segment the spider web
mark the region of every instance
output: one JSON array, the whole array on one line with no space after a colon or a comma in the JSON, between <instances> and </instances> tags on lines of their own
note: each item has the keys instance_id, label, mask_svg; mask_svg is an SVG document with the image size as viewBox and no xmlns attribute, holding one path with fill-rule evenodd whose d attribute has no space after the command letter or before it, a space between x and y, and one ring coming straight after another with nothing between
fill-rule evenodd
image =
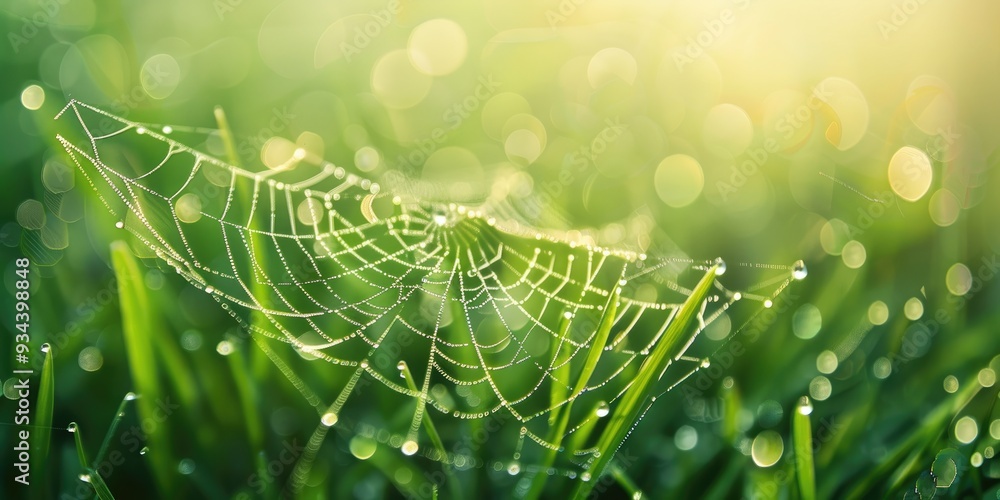
<instances>
[{"instance_id":1,"label":"spider web","mask_svg":"<svg viewBox=\"0 0 1000 500\"><path fill-rule=\"evenodd\" d=\"M557 233L526 229L525 224L490 216L510 210L496 201L472 208L383 192L380 185L299 149L279 167L252 171L234 166L171 139L171 130L126 120L74 100L57 117L73 117L78 138L57 137L111 214L149 252L221 304L248 332L317 411L321 424L307 452L314 455L328 427L342 427L410 455L417 454L459 468L488 466L466 448L445 445L421 428L427 420L494 420L497 435L517 436L513 462L492 464L515 475L545 450L558 450L567 465L585 468L594 455L593 431L630 386L642 362L667 329L691 290L680 283L683 274L700 275L721 261L662 258L574 242ZM738 293L718 284L697 315L698 324L674 362L686 364L681 380L707 363L686 353L699 332L738 301L758 301L766 307L793 280L793 266L765 266L775 270L775 277ZM586 358L593 349L602 351L596 368L582 389L576 386ZM603 314L615 305L608 344L593 345ZM552 441L548 435L556 411L571 412L565 434ZM321 384L332 391L315 391L306 381L309 370L318 371ZM401 403L387 410L374 402L388 394Z\"/></svg>"}]
</instances>

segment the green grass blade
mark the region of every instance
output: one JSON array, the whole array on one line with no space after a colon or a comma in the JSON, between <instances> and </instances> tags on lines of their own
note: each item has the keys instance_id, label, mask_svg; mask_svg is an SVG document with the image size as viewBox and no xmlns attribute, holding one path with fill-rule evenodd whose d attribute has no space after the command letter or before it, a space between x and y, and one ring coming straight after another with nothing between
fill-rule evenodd
<instances>
[{"instance_id":1,"label":"green grass blade","mask_svg":"<svg viewBox=\"0 0 1000 500\"><path fill-rule=\"evenodd\" d=\"M113 500L114 497L102 477L94 470L88 468L86 473L80 478L90 484L94 489L97 495L100 500Z\"/></svg>"},{"instance_id":2,"label":"green grass blade","mask_svg":"<svg viewBox=\"0 0 1000 500\"><path fill-rule=\"evenodd\" d=\"M552 372L553 381L550 394L550 407L555 409L549 414L549 425L554 426L558 420L560 405L566 398L571 371L570 355L572 349L564 343L568 336L572 320L572 313L566 312L562 317L558 331L559 342L553 342L553 361L551 366L556 367Z\"/></svg>"},{"instance_id":3,"label":"green grass blade","mask_svg":"<svg viewBox=\"0 0 1000 500\"><path fill-rule=\"evenodd\" d=\"M425 413L422 419L422 423L432 443L441 455L441 457L447 457L448 454L437 430L429 414ZM442 467L446 475L450 493L454 497L461 496L461 492L458 488L458 480L452 468L446 464ZM400 362L401 371L409 389L413 391L419 391L411 372L405 362ZM435 494L437 492L435 484Z\"/></svg>"},{"instance_id":4,"label":"green grass blade","mask_svg":"<svg viewBox=\"0 0 1000 500\"><path fill-rule=\"evenodd\" d=\"M163 423L157 405L164 400L158 378L158 365L153 342L163 336L160 331L161 322L147 294L143 276L136 260L125 242L117 241L111 244L111 258L118 282L123 336L133 382L140 396L137 405L140 418ZM158 485L164 496L171 497L175 461L170 458L169 425L159 425L149 436L149 444L153 451L151 455L151 466Z\"/></svg>"},{"instance_id":5,"label":"green grass blade","mask_svg":"<svg viewBox=\"0 0 1000 500\"><path fill-rule=\"evenodd\" d=\"M71 422L66 430L74 434L75 445L78 457L81 467L84 472L80 477L81 480L91 485L94 489L98 497L102 500L113 500L113 496L103 479L96 470L89 466L84 446L82 440L82 434L80 428L75 422ZM119 414L123 409L124 403L119 410ZM116 421L121 419L116 417Z\"/></svg>"},{"instance_id":6,"label":"green grass blade","mask_svg":"<svg viewBox=\"0 0 1000 500\"><path fill-rule=\"evenodd\" d=\"M260 413L257 409L258 405L258 397L255 386L251 385L252 375L247 366L246 360L243 355L242 349L238 349L226 356L246 422L247 432L250 446L254 456L263 451L263 425L260 418Z\"/></svg>"},{"instance_id":7,"label":"green grass blade","mask_svg":"<svg viewBox=\"0 0 1000 500\"><path fill-rule=\"evenodd\" d=\"M429 415L426 413L422 419L422 423L432 443L435 447L442 455L442 457L447 456L447 452L438 432ZM400 362L401 372L410 390L419 392L419 388L416 384L411 372L405 362Z\"/></svg>"},{"instance_id":8,"label":"green grass blade","mask_svg":"<svg viewBox=\"0 0 1000 500\"><path fill-rule=\"evenodd\" d=\"M136 395L130 391L123 398L117 410L96 457L93 463L95 467L103 460L110 446L111 441L116 432L117 428L123 419L127 403L136 399Z\"/></svg>"},{"instance_id":9,"label":"green grass blade","mask_svg":"<svg viewBox=\"0 0 1000 500\"><path fill-rule=\"evenodd\" d=\"M620 446L640 416L652 394L659 376L681 351L686 343L684 339L703 302L712 290L717 268L713 266L707 272L681 307L663 337L643 363L633 384L622 397L598 442L597 449L601 454L590 467L591 481L579 481L573 498L586 498L607 469Z\"/></svg>"},{"instance_id":10,"label":"green grass blade","mask_svg":"<svg viewBox=\"0 0 1000 500\"><path fill-rule=\"evenodd\" d=\"M89 464L86 455L85 449L82 442L81 430L76 422L71 422L67 429L69 432L74 434L75 445L79 461L81 466L84 470L88 468Z\"/></svg>"},{"instance_id":11,"label":"green grass blade","mask_svg":"<svg viewBox=\"0 0 1000 500\"><path fill-rule=\"evenodd\" d=\"M609 338L611 329L613 325L621 293L621 289L617 287L611 294L604 308L603 314L582 371L572 394L571 398L574 398L584 390L589 382L590 378L595 370Z\"/></svg>"},{"instance_id":12,"label":"green grass blade","mask_svg":"<svg viewBox=\"0 0 1000 500\"><path fill-rule=\"evenodd\" d=\"M550 427L550 431L547 441L555 446L560 447L568 425L574 399L585 389L588 382L595 369L609 337L614 322L621 291L619 287L610 295L603 309L603 314L582 371L569 399L558 412L559 416L556 425ZM546 473L540 472L534 476L531 486L525 497L530 500L539 498L549 477ZM559 449L547 449L538 470L544 471L552 466ZM564 315L560 328L560 338L566 338L572 317ZM558 391L560 397L556 404L562 401L566 391L557 384L553 383L553 401ZM570 377L569 362L557 372L566 380Z\"/></svg>"},{"instance_id":13,"label":"green grass blade","mask_svg":"<svg viewBox=\"0 0 1000 500\"><path fill-rule=\"evenodd\" d=\"M233 133L227 119L224 109L220 106L215 106L214 111L215 118L219 129L220 136L225 148L227 159L233 166L241 167L242 166L238 155Z\"/></svg>"},{"instance_id":14,"label":"green grass blade","mask_svg":"<svg viewBox=\"0 0 1000 500\"><path fill-rule=\"evenodd\" d=\"M39 392L37 400L36 428L33 432L35 439L33 446L32 463L31 468L41 477L40 486L33 490L38 494L43 496L47 482L44 479L45 475L43 466L49 453L54 403L54 376L52 355L48 344L43 344L41 348L44 356Z\"/></svg>"},{"instance_id":15,"label":"green grass blade","mask_svg":"<svg viewBox=\"0 0 1000 500\"><path fill-rule=\"evenodd\" d=\"M614 463L609 467L610 473L618 483L629 495L630 499L637 500L642 498L645 496L642 491L637 485L626 473L621 467Z\"/></svg>"},{"instance_id":16,"label":"green grass blade","mask_svg":"<svg viewBox=\"0 0 1000 500\"><path fill-rule=\"evenodd\" d=\"M800 400L793 414L792 425L793 442L795 461L795 471L801 500L815 500L816 496L815 473L813 455L811 421L810 415L813 407L808 397L804 395Z\"/></svg>"}]
</instances>

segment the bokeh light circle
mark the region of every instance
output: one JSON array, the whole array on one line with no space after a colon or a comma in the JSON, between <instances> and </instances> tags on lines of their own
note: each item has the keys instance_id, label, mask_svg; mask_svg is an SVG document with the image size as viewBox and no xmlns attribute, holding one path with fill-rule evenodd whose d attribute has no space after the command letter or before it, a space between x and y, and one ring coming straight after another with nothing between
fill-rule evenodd
<instances>
[{"instance_id":1,"label":"bokeh light circle","mask_svg":"<svg viewBox=\"0 0 1000 500\"><path fill-rule=\"evenodd\" d=\"M692 157L682 154L676 154L663 159L658 166L654 175L654 184L656 192L660 199L670 207L679 208L689 205L697 199L703 190L705 180L701 165Z\"/></svg>"}]
</instances>

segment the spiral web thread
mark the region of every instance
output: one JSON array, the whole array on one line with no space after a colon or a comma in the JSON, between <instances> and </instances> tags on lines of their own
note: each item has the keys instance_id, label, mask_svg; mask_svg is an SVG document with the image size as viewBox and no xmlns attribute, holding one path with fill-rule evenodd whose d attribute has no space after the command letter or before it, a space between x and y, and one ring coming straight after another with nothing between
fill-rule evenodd
<instances>
[{"instance_id":1,"label":"spiral web thread","mask_svg":"<svg viewBox=\"0 0 1000 500\"><path fill-rule=\"evenodd\" d=\"M482 460L421 431L426 419L496 420L518 437L512 462L491 464L512 473L530 470L526 444L537 445L538 454L553 450L585 469L593 456L591 434L629 387L639 367L692 291L678 282L681 276L722 262L662 258L568 241L559 234L525 229L525 225L492 218L507 208L491 202L477 207L431 202L383 192L380 185L299 149L281 166L256 172L230 165L170 138L181 128L152 126L123 119L74 100L58 114L81 133L75 141L59 135L58 140L123 229L134 235L139 253L158 258L222 305L249 333L316 410L321 422L305 454L310 464L329 427L340 427L411 456L417 454L459 469L487 465ZM766 307L793 280L793 266L758 266L772 269L776 275L739 293L718 284L697 315L698 326L675 359L686 378L707 363L685 354L697 335L738 301L757 301ZM371 408L368 390L403 395L397 416L380 415ZM609 337L605 346L593 345L599 322L611 299L618 301ZM598 365L582 390L575 390L584 361L593 348L602 350ZM333 391L323 397L298 373L323 363L322 382ZM572 411L565 434L552 441L548 433L557 410Z\"/></svg>"}]
</instances>

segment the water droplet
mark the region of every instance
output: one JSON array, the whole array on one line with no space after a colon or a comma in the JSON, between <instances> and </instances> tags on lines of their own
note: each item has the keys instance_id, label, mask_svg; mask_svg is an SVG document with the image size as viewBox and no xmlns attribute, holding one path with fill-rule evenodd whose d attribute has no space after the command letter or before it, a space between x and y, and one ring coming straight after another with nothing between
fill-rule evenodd
<instances>
[{"instance_id":1,"label":"water droplet","mask_svg":"<svg viewBox=\"0 0 1000 500\"><path fill-rule=\"evenodd\" d=\"M590 473L585 471L580 475L580 479L585 482L589 482L591 478L591 474Z\"/></svg>"},{"instance_id":2,"label":"water droplet","mask_svg":"<svg viewBox=\"0 0 1000 500\"><path fill-rule=\"evenodd\" d=\"M955 438L960 442L964 444L969 444L976 440L979 431L978 429L978 425L975 419L969 416L964 416L957 421L954 428Z\"/></svg>"},{"instance_id":3,"label":"water droplet","mask_svg":"<svg viewBox=\"0 0 1000 500\"><path fill-rule=\"evenodd\" d=\"M769 299L766 299L763 304L765 308L771 308L773 305L773 301Z\"/></svg>"},{"instance_id":4,"label":"water droplet","mask_svg":"<svg viewBox=\"0 0 1000 500\"><path fill-rule=\"evenodd\" d=\"M943 384L945 391L949 393L954 393L958 391L959 387L959 383L957 378L953 375L949 375L945 377Z\"/></svg>"},{"instance_id":5,"label":"water droplet","mask_svg":"<svg viewBox=\"0 0 1000 500\"><path fill-rule=\"evenodd\" d=\"M127 401L130 401L136 399L137 397L137 395L133 392L129 392L125 395L124 399Z\"/></svg>"},{"instance_id":6,"label":"water droplet","mask_svg":"<svg viewBox=\"0 0 1000 500\"><path fill-rule=\"evenodd\" d=\"M641 500L642 498L642 492L640 491L635 491L632 496L632 500Z\"/></svg>"},{"instance_id":7,"label":"water droplet","mask_svg":"<svg viewBox=\"0 0 1000 500\"><path fill-rule=\"evenodd\" d=\"M733 295L733 299L734 301L738 301L742 299L742 295L741 292L735 292Z\"/></svg>"},{"instance_id":8,"label":"water droplet","mask_svg":"<svg viewBox=\"0 0 1000 500\"><path fill-rule=\"evenodd\" d=\"M181 460L178 464L178 472L183 475L189 475L193 473L196 467L195 463L192 459L186 458Z\"/></svg>"},{"instance_id":9,"label":"water droplet","mask_svg":"<svg viewBox=\"0 0 1000 500\"><path fill-rule=\"evenodd\" d=\"M694 449L697 445L699 436L697 430L693 427L688 425L684 425L679 428L674 436L674 444L679 450L686 451Z\"/></svg>"},{"instance_id":10,"label":"water droplet","mask_svg":"<svg viewBox=\"0 0 1000 500\"><path fill-rule=\"evenodd\" d=\"M124 227L124 221L118 221L115 223L115 227L118 229L123 229Z\"/></svg>"},{"instance_id":11,"label":"water droplet","mask_svg":"<svg viewBox=\"0 0 1000 500\"><path fill-rule=\"evenodd\" d=\"M800 414L805 415L810 415L814 409L811 401L808 396L802 396L799 400L797 410Z\"/></svg>"},{"instance_id":12,"label":"water droplet","mask_svg":"<svg viewBox=\"0 0 1000 500\"><path fill-rule=\"evenodd\" d=\"M915 487L915 491L921 499L929 499L935 497L937 486L937 479L930 471L924 470L916 481Z\"/></svg>"},{"instance_id":13,"label":"water droplet","mask_svg":"<svg viewBox=\"0 0 1000 500\"><path fill-rule=\"evenodd\" d=\"M136 129L136 133L141 135L146 133L146 129L143 127L139 127Z\"/></svg>"},{"instance_id":14,"label":"water droplet","mask_svg":"<svg viewBox=\"0 0 1000 500\"><path fill-rule=\"evenodd\" d=\"M717 267L715 271L716 275L723 275L727 269L727 264L721 257L717 257L713 263Z\"/></svg>"},{"instance_id":15,"label":"water droplet","mask_svg":"<svg viewBox=\"0 0 1000 500\"><path fill-rule=\"evenodd\" d=\"M818 371L823 374L831 374L835 372L839 365L839 360L836 354L833 351L825 350L817 356L816 365Z\"/></svg>"},{"instance_id":16,"label":"water droplet","mask_svg":"<svg viewBox=\"0 0 1000 500\"><path fill-rule=\"evenodd\" d=\"M770 467L776 464L780 459L783 453L784 444L781 435L772 430L766 430L757 435L754 439L751 446L751 456L754 462L760 467Z\"/></svg>"},{"instance_id":17,"label":"water droplet","mask_svg":"<svg viewBox=\"0 0 1000 500\"><path fill-rule=\"evenodd\" d=\"M598 417L603 417L607 416L610 412L610 407L605 401L601 401L598 405L595 412Z\"/></svg>"},{"instance_id":18,"label":"water droplet","mask_svg":"<svg viewBox=\"0 0 1000 500\"><path fill-rule=\"evenodd\" d=\"M797 280L801 280L806 278L808 274L808 270L803 260L797 260L793 265L792 273L792 277Z\"/></svg>"},{"instance_id":19,"label":"water droplet","mask_svg":"<svg viewBox=\"0 0 1000 500\"><path fill-rule=\"evenodd\" d=\"M80 480L84 482L89 483L91 482L91 477L89 474L83 473L78 476Z\"/></svg>"},{"instance_id":20,"label":"water droplet","mask_svg":"<svg viewBox=\"0 0 1000 500\"><path fill-rule=\"evenodd\" d=\"M402 444L401 450L404 455L411 456L415 454L418 451L419 447L417 442L412 440L408 440Z\"/></svg>"},{"instance_id":21,"label":"water droplet","mask_svg":"<svg viewBox=\"0 0 1000 500\"><path fill-rule=\"evenodd\" d=\"M984 387L992 387L996 382L996 375L995 371L990 368L983 368L978 375L978 382Z\"/></svg>"},{"instance_id":22,"label":"water droplet","mask_svg":"<svg viewBox=\"0 0 1000 500\"><path fill-rule=\"evenodd\" d=\"M216 348L217 352L221 355L226 356L230 354L235 350L231 342L227 340L223 340L218 343Z\"/></svg>"},{"instance_id":23,"label":"water droplet","mask_svg":"<svg viewBox=\"0 0 1000 500\"><path fill-rule=\"evenodd\" d=\"M46 353L48 353L50 350L50 345L47 343L43 343L40 347L41 352Z\"/></svg>"},{"instance_id":24,"label":"water droplet","mask_svg":"<svg viewBox=\"0 0 1000 500\"><path fill-rule=\"evenodd\" d=\"M166 135L172 133L173 130L171 126L167 125L162 127L162 133Z\"/></svg>"},{"instance_id":25,"label":"water droplet","mask_svg":"<svg viewBox=\"0 0 1000 500\"><path fill-rule=\"evenodd\" d=\"M513 476L519 474L520 470L521 470L520 466L518 462L512 462L508 465L507 470L508 474L512 475Z\"/></svg>"},{"instance_id":26,"label":"water droplet","mask_svg":"<svg viewBox=\"0 0 1000 500\"><path fill-rule=\"evenodd\" d=\"M323 426L330 427L335 425L338 420L338 415L333 412L328 412L321 416L321 422Z\"/></svg>"},{"instance_id":27,"label":"water droplet","mask_svg":"<svg viewBox=\"0 0 1000 500\"><path fill-rule=\"evenodd\" d=\"M442 212L435 212L432 217L434 223L439 226L444 226L447 222L447 215Z\"/></svg>"},{"instance_id":28,"label":"water droplet","mask_svg":"<svg viewBox=\"0 0 1000 500\"><path fill-rule=\"evenodd\" d=\"M700 365L701 368L708 368L711 366L711 362L709 358L705 358L701 360Z\"/></svg>"},{"instance_id":29,"label":"water droplet","mask_svg":"<svg viewBox=\"0 0 1000 500\"><path fill-rule=\"evenodd\" d=\"M147 445L146 447L144 447L139 451L140 455L146 455L149 451L149 449Z\"/></svg>"},{"instance_id":30,"label":"water droplet","mask_svg":"<svg viewBox=\"0 0 1000 500\"><path fill-rule=\"evenodd\" d=\"M204 293L213 294L215 291L214 287L210 286L206 286L204 290L206 292Z\"/></svg>"},{"instance_id":31,"label":"water droplet","mask_svg":"<svg viewBox=\"0 0 1000 500\"><path fill-rule=\"evenodd\" d=\"M399 361L397 364L397 369L401 371L406 370L407 368L407 363L404 361Z\"/></svg>"},{"instance_id":32,"label":"water droplet","mask_svg":"<svg viewBox=\"0 0 1000 500\"><path fill-rule=\"evenodd\" d=\"M77 430L78 426L76 422L72 422L67 426L67 431L71 433L75 433Z\"/></svg>"}]
</instances>

